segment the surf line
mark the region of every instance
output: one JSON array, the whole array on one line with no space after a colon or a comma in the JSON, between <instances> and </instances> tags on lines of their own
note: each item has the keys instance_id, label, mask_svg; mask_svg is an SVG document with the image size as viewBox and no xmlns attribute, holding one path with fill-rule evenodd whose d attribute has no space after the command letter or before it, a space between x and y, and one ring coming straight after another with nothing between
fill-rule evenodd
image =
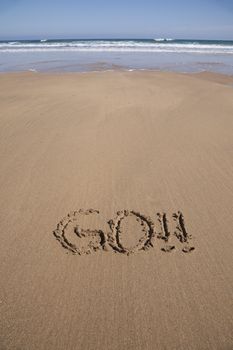
<instances>
[{"instance_id":1,"label":"surf line","mask_svg":"<svg viewBox=\"0 0 233 350\"><path fill-rule=\"evenodd\" d=\"M117 253L129 255L141 251L145 251L155 246L155 240L158 239L164 242L160 246L161 251L167 253L175 250L175 245L170 243L175 237L181 246L182 253L191 253L195 248L189 243L193 236L187 231L183 213L180 211L173 213L172 217L175 222L175 231L171 234L169 227L169 221L165 212L157 213L157 219L160 227L159 231L155 229L155 223L150 217L133 210L122 210L117 212L115 218L108 221L110 231L106 233L100 229L90 230L92 229L83 229L79 224L79 220L82 216L93 215L99 215L99 211L95 209L81 209L71 212L58 223L56 229L52 232L56 239L60 242L61 246L71 253L80 255L87 254L100 250L107 251L111 250ZM122 236L123 238L122 224L124 220L127 224L128 217L135 219L140 228L141 234L140 238L135 242L134 246L126 247L123 243Z\"/></svg>"}]
</instances>

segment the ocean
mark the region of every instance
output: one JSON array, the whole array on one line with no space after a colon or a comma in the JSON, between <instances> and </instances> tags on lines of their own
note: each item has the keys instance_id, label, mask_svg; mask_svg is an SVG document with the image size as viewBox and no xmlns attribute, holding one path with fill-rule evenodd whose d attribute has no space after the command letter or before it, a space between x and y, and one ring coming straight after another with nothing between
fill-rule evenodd
<instances>
[{"instance_id":1,"label":"ocean","mask_svg":"<svg viewBox=\"0 0 233 350\"><path fill-rule=\"evenodd\" d=\"M188 39L182 40L167 38L143 39L95 39L91 40L71 39L59 39L47 40L46 38L39 40L22 40L0 41L0 72L17 71L24 71L26 70L47 72L45 71L67 72L80 71L78 72L121 69L132 70L136 69L178 71L183 72L193 72L210 71L233 75L233 41L213 40L193 40Z\"/></svg>"}]
</instances>

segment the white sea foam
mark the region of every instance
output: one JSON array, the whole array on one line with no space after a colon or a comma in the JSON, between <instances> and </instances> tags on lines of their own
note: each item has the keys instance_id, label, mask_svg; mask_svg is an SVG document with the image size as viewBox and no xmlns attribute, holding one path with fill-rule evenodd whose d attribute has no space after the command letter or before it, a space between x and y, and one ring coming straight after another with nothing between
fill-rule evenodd
<instances>
[{"instance_id":1,"label":"white sea foam","mask_svg":"<svg viewBox=\"0 0 233 350\"><path fill-rule=\"evenodd\" d=\"M164 42L169 41L173 41L173 39L171 38L155 38L154 41L159 42L163 42L166 41Z\"/></svg>"},{"instance_id":2,"label":"white sea foam","mask_svg":"<svg viewBox=\"0 0 233 350\"><path fill-rule=\"evenodd\" d=\"M178 42L172 39L167 39L160 38L149 41L144 41L124 40L120 41L108 40L96 40L80 41L76 40L70 41L47 41L45 38L37 42L0 42L0 52L26 52L62 51L109 52L144 52L167 53L187 53L210 54L233 54L233 44L210 43L188 42Z\"/></svg>"}]
</instances>

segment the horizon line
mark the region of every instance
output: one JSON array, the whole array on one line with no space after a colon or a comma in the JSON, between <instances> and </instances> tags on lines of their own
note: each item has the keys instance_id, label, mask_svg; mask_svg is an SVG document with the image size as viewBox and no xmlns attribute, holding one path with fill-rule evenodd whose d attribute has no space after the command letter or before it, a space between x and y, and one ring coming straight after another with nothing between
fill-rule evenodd
<instances>
[{"instance_id":1,"label":"horizon line","mask_svg":"<svg viewBox=\"0 0 233 350\"><path fill-rule=\"evenodd\" d=\"M22 41L32 41L32 40L36 41L47 40L45 41L54 40L84 40L82 41L89 40L157 40L162 39L165 41L174 40L172 41L178 40L182 40L186 41L190 40L207 41L233 41L233 39L211 39L207 38L203 39L197 38L181 38L163 37L164 36L158 37L116 37L89 37L83 38L85 37L67 37L63 38L59 37L52 37L40 36L42 37L28 38L14 38L8 39L10 38L0 38L0 41L13 41L17 40Z\"/></svg>"}]
</instances>

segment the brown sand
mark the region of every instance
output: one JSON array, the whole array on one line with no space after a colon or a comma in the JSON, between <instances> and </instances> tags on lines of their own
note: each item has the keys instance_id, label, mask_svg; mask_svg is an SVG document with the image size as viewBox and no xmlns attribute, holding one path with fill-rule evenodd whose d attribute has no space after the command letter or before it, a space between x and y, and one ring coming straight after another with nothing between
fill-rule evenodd
<instances>
[{"instance_id":1,"label":"brown sand","mask_svg":"<svg viewBox=\"0 0 233 350\"><path fill-rule=\"evenodd\" d=\"M0 256L0 350L100 350L158 349L229 350L233 348L233 261L232 257L233 235L233 92L228 79L205 76L152 72L104 72L100 73L53 75L26 73L0 75L0 152L1 164L0 181L1 233ZM182 210L188 235L193 235L189 245L185 242L189 237L174 235L176 223L172 214ZM70 212L79 209L85 210L64 220L53 235L59 221ZM160 231L165 236L171 234L168 241L158 238ZM190 253L184 253L181 249L195 247ZM92 207L100 212L84 212ZM121 248L115 238L119 236Z\"/></svg>"}]
</instances>

